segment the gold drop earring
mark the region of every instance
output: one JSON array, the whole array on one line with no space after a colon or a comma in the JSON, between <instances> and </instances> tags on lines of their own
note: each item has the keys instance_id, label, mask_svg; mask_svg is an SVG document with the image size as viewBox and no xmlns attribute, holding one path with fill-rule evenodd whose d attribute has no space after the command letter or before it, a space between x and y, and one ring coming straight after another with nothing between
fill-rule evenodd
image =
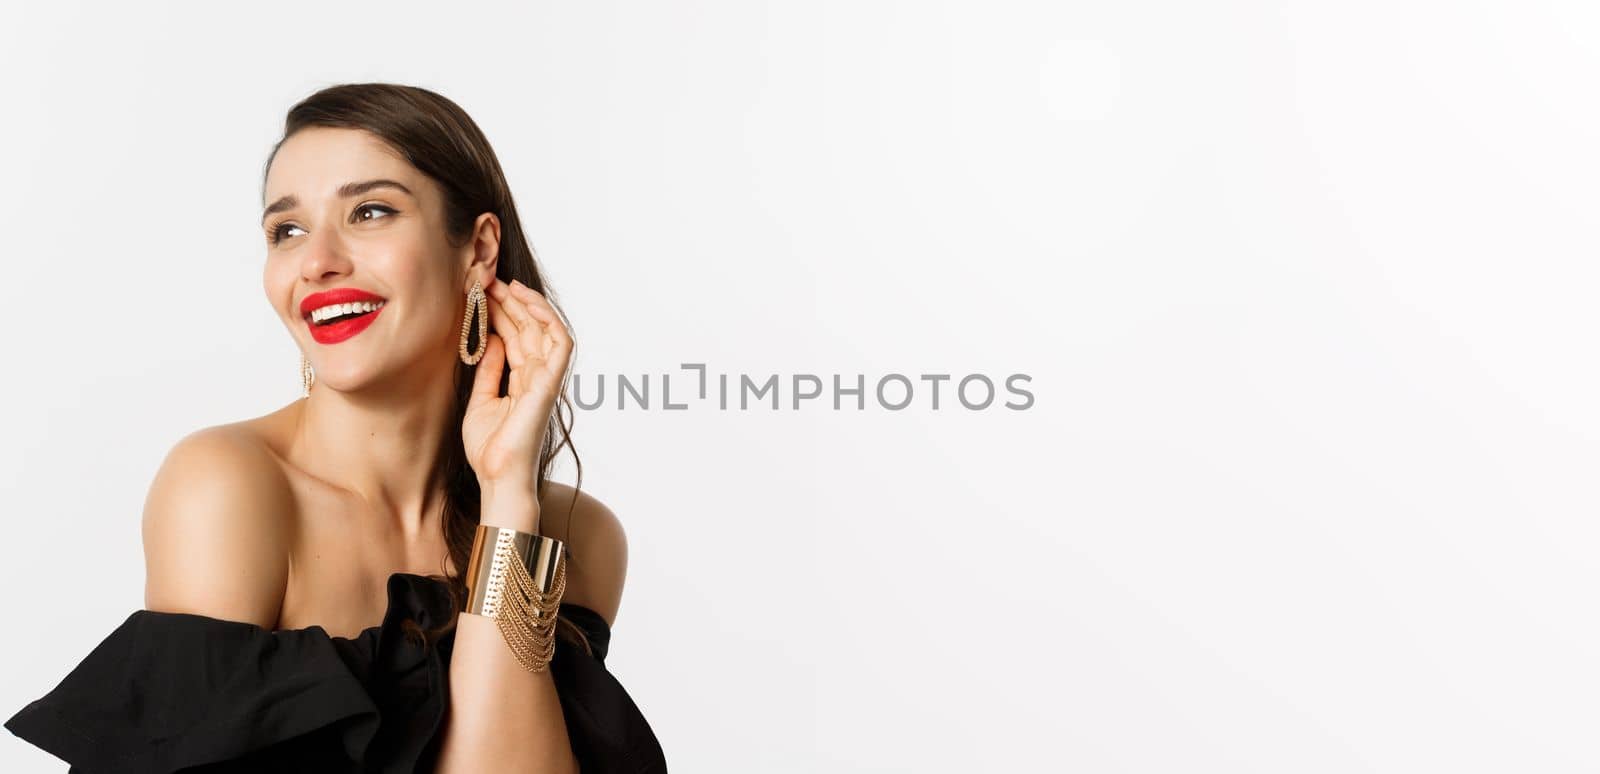
<instances>
[{"instance_id":1,"label":"gold drop earring","mask_svg":"<svg viewBox=\"0 0 1600 774\"><path fill-rule=\"evenodd\" d=\"M302 353L300 357L300 370L302 385L302 397L309 397L311 387L315 380L315 374L306 356Z\"/></svg>"},{"instance_id":2,"label":"gold drop earring","mask_svg":"<svg viewBox=\"0 0 1600 774\"><path fill-rule=\"evenodd\" d=\"M464 317L462 322L459 349L461 361L468 365L477 365L486 350L488 326L488 311L486 295L481 286L481 281L476 281L468 294ZM468 354L468 344L472 318L475 307L478 315L478 346L475 352Z\"/></svg>"}]
</instances>

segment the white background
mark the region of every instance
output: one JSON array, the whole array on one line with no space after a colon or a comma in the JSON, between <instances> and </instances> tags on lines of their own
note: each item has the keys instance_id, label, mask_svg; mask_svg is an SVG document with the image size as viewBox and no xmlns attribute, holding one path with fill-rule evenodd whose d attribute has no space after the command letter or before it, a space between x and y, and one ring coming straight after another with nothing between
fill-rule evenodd
<instances>
[{"instance_id":1,"label":"white background","mask_svg":"<svg viewBox=\"0 0 1600 774\"><path fill-rule=\"evenodd\" d=\"M141 602L140 505L160 458L188 431L267 413L298 397L297 352L261 293L260 170L293 101L333 82L383 80L434 88L465 107L494 143L551 283L579 333L578 376L676 372L682 361L737 375L1031 374L1030 410L941 408L834 410L826 400L795 410L586 411L574 430L590 490L627 525L632 563L609 664L651 721L674 772L1250 772L1593 771L1600 767L1600 626L1594 610L1600 374L1594 362L1600 10L1587 3L813 2L444 4L31 4L0 16L0 238L5 258L0 317L8 332L0 456L8 614L0 670L0 715L42 695ZM61 771L59 761L6 734L0 764L5 771Z\"/></svg>"}]
</instances>

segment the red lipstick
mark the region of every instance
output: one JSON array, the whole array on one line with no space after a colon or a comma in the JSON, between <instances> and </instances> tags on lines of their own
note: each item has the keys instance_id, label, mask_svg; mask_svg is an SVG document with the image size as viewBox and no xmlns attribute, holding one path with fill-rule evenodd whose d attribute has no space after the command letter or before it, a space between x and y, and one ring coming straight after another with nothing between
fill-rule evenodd
<instances>
[{"instance_id":1,"label":"red lipstick","mask_svg":"<svg viewBox=\"0 0 1600 774\"><path fill-rule=\"evenodd\" d=\"M308 295L300 304L300 310L314 340L322 344L334 344L350 338L361 332L373 322L386 304L371 312L330 324L320 325L311 322L311 311L329 305L364 301L377 302L386 301L381 297L362 290L351 288L340 288Z\"/></svg>"}]
</instances>

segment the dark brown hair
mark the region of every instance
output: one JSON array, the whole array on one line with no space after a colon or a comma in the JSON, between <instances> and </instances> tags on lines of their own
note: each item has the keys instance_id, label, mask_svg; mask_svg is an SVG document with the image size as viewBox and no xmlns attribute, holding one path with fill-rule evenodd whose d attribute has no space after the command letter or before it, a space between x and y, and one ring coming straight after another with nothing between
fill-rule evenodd
<instances>
[{"instance_id":1,"label":"dark brown hair","mask_svg":"<svg viewBox=\"0 0 1600 774\"><path fill-rule=\"evenodd\" d=\"M546 297L565 323L566 316L540 273L538 259L525 235L508 184L493 149L476 123L454 102L434 92L418 87L385 83L364 83L329 86L301 100L288 111L282 136L269 155L263 170L263 200L266 175L281 145L300 130L315 127L363 129L388 144L419 171L434 181L442 191L447 239L454 247L466 244L476 217L485 212L495 213L500 223L500 240L496 276L506 282L516 279ZM476 478L467 461L460 431L475 369L456 359L454 412L443 437L435 475L445 486L441 527L457 576L444 572L432 577L446 582L456 611L464 608L467 590L464 577L479 515L481 493ZM572 455L577 468L577 483L567 513L568 528L582 482L582 464L571 441L572 406L563 384L536 464L536 495L542 499L556 455L565 447ZM425 632L408 620L407 631L430 643L453 627L453 615L445 624ZM561 616L557 629L589 651L583 631ZM478 350L475 319L468 340L469 352ZM509 383L510 369L506 368L498 388L503 395ZM568 552L569 566L577 558Z\"/></svg>"}]
</instances>

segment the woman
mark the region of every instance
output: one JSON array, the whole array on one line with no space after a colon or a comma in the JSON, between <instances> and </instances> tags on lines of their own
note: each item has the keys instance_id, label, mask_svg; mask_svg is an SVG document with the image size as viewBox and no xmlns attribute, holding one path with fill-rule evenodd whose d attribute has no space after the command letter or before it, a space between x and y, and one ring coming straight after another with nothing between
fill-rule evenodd
<instances>
[{"instance_id":1,"label":"woman","mask_svg":"<svg viewBox=\"0 0 1600 774\"><path fill-rule=\"evenodd\" d=\"M293 107L264 173L265 295L302 351L303 398L262 417L196 431L176 443L156 475L145 504L146 608L133 613L52 691L8 720L6 728L86 772L257 771L664 772L663 753L646 719L603 664L624 583L627 547L618 519L594 496L545 479L561 446L571 449L565 381L573 340L547 293L495 155L476 124L456 104L428 90L389 84L356 84L323 89Z\"/></svg>"}]
</instances>

